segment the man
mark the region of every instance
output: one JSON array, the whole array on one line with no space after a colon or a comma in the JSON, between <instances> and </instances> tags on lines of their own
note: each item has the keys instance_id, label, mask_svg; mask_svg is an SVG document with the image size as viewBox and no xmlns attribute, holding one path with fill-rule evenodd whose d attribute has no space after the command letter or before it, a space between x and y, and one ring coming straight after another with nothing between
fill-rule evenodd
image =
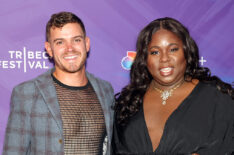
<instances>
[{"instance_id":1,"label":"man","mask_svg":"<svg viewBox=\"0 0 234 155\"><path fill-rule=\"evenodd\" d=\"M53 59L55 66L52 70L50 70L34 79L23 83L15 87L12 94L11 103L11 109L7 127L3 155L24 154L36 154L40 155L45 154L68 154L66 155L75 154L92 155L105 153L110 155L110 144L112 135L113 113L111 107L114 101L113 89L109 83L95 77L85 70L85 64L88 52L90 48L90 43L89 39L86 35L84 24L77 16L69 12L62 12L52 15L46 26L46 38L45 47L49 56Z\"/></svg>"}]
</instances>

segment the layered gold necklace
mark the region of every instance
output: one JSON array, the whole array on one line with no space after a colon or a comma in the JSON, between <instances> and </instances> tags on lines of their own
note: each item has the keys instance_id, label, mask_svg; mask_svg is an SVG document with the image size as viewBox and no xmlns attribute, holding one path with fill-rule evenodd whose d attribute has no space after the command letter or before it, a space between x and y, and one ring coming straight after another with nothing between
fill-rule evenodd
<instances>
[{"instance_id":1,"label":"layered gold necklace","mask_svg":"<svg viewBox=\"0 0 234 155\"><path fill-rule=\"evenodd\" d=\"M162 104L165 105L166 105L166 101L167 101L169 97L173 95L173 91L179 87L183 84L184 80L183 81L174 87L168 90L163 90L161 89L156 87L155 85L155 81L153 82L153 86L154 90L158 91L161 95L160 96L162 100Z\"/></svg>"}]
</instances>

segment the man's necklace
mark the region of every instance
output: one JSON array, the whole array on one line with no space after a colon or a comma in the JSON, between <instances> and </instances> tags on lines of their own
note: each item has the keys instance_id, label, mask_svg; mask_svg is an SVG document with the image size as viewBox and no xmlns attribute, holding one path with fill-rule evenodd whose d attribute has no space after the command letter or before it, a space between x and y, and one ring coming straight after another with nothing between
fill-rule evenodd
<instances>
[{"instance_id":1,"label":"man's necklace","mask_svg":"<svg viewBox=\"0 0 234 155\"><path fill-rule=\"evenodd\" d=\"M154 81L153 88L157 91L162 95L160 96L162 99L162 104L165 105L166 105L166 102L169 97L173 95L173 93L172 95L173 91L182 85L184 81L183 81L174 87L168 90L164 90L160 89L155 86L155 82Z\"/></svg>"}]
</instances>

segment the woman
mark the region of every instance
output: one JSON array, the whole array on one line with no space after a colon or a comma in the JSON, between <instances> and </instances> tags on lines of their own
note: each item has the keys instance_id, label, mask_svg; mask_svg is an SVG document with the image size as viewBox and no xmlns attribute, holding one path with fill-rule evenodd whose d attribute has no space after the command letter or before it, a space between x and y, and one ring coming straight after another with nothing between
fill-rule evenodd
<instances>
[{"instance_id":1,"label":"woman","mask_svg":"<svg viewBox=\"0 0 234 155\"><path fill-rule=\"evenodd\" d=\"M162 18L153 21L142 30L138 37L137 46L137 54L130 73L131 81L116 97L114 134L113 139L113 151L117 154L207 154L218 154L216 155L230 154L234 149L234 100L232 99L234 95L232 86L223 82L219 78L210 75L209 68L199 67L199 55L197 45L190 36L188 30L179 22L171 18Z\"/></svg>"}]
</instances>

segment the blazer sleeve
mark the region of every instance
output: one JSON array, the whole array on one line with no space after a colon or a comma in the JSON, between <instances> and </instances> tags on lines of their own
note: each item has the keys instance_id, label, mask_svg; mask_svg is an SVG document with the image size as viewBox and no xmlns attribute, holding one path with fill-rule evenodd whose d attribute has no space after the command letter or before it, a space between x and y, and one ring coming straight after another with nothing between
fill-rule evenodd
<instances>
[{"instance_id":1,"label":"blazer sleeve","mask_svg":"<svg viewBox=\"0 0 234 155\"><path fill-rule=\"evenodd\" d=\"M10 110L10 114L8 118L7 128L6 129L4 145L3 150L3 155L17 155L22 154L20 155L28 154L30 151L30 139L31 135L30 120L30 113L33 101L34 96L35 97L34 93L33 84L26 83L18 86L14 88L11 97Z\"/></svg>"}]
</instances>

